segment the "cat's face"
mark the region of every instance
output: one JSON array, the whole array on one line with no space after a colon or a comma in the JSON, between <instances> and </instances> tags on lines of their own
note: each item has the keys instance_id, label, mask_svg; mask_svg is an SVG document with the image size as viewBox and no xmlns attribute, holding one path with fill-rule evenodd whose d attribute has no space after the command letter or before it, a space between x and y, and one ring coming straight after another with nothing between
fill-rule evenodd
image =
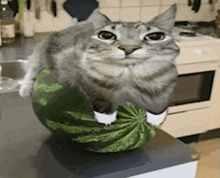
<instances>
[{"instance_id":1,"label":"cat's face","mask_svg":"<svg viewBox=\"0 0 220 178\"><path fill-rule=\"evenodd\" d=\"M88 54L91 55L93 60L97 60L108 63L127 64L137 63L146 60L165 60L174 61L176 56L179 54L179 48L175 43L170 31L174 23L175 13L172 7L171 9L150 21L145 23L139 22L112 22L105 20L103 27L97 29L91 38L88 50ZM166 21L166 23L163 22Z\"/></svg>"},{"instance_id":2,"label":"cat's face","mask_svg":"<svg viewBox=\"0 0 220 178\"><path fill-rule=\"evenodd\" d=\"M135 63L141 60L154 59L158 58L166 60L174 60L174 58L178 52L178 48L175 44L172 36L169 32L154 26L142 23L113 23L110 25L108 25L96 31L94 35L93 34L91 38L90 51L97 53L97 60L106 60L113 61L119 63Z\"/></svg>"}]
</instances>

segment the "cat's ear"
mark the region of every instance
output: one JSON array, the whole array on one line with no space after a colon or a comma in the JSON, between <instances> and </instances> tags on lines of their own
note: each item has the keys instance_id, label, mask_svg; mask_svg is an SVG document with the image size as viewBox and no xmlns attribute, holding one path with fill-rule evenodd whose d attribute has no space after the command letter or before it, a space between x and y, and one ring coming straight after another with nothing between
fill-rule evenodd
<instances>
[{"instance_id":1,"label":"cat's ear","mask_svg":"<svg viewBox=\"0 0 220 178\"><path fill-rule=\"evenodd\" d=\"M151 20L148 23L158 27L162 28L166 30L171 31L171 30L174 26L175 22L176 8L177 10L176 4L173 5L167 10L163 13L155 17Z\"/></svg>"},{"instance_id":2,"label":"cat's ear","mask_svg":"<svg viewBox=\"0 0 220 178\"><path fill-rule=\"evenodd\" d=\"M92 14L91 14L87 20L87 21L92 22L95 28L96 29L100 28L111 23L111 21L108 17L103 14L100 13L98 9L94 10Z\"/></svg>"}]
</instances>

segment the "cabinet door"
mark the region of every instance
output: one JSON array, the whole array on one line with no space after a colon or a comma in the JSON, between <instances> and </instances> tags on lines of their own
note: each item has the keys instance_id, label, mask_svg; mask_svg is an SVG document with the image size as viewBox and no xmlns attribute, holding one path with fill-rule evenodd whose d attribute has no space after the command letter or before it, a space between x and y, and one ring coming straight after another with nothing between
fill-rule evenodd
<instances>
[{"instance_id":1,"label":"cabinet door","mask_svg":"<svg viewBox=\"0 0 220 178\"><path fill-rule=\"evenodd\" d=\"M209 130L220 128L220 70L218 70L217 69L216 74L214 78L213 91L211 97L211 102L210 115ZM220 64L219 62L219 66L220 68Z\"/></svg>"},{"instance_id":2,"label":"cabinet door","mask_svg":"<svg viewBox=\"0 0 220 178\"><path fill-rule=\"evenodd\" d=\"M209 126L209 108L202 108L204 109L200 109L188 111L185 112L168 115L164 123L161 128L163 130L175 137L179 137L184 136L191 135L199 133L202 133L207 131Z\"/></svg>"}]
</instances>

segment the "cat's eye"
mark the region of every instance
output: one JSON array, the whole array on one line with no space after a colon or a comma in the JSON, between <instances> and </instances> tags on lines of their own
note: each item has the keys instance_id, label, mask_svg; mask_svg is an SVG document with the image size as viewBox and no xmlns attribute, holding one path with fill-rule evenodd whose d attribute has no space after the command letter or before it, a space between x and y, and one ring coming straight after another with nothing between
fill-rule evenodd
<instances>
[{"instance_id":1,"label":"cat's eye","mask_svg":"<svg viewBox=\"0 0 220 178\"><path fill-rule=\"evenodd\" d=\"M106 31L102 31L98 33L98 37L101 39L108 40L116 40L117 36L116 38L116 35L111 32Z\"/></svg>"},{"instance_id":2,"label":"cat's eye","mask_svg":"<svg viewBox=\"0 0 220 178\"><path fill-rule=\"evenodd\" d=\"M165 38L165 34L162 32L153 32L155 33L151 33L145 36L144 39L145 40L149 40L156 41L163 40Z\"/></svg>"}]
</instances>

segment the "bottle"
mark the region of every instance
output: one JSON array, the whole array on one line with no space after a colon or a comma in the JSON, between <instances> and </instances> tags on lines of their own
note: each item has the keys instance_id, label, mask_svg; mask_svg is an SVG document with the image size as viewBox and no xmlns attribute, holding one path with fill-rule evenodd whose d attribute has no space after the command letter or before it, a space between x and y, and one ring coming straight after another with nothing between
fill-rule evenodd
<instances>
[{"instance_id":1,"label":"bottle","mask_svg":"<svg viewBox=\"0 0 220 178\"><path fill-rule=\"evenodd\" d=\"M0 10L1 28L1 32L2 44L9 44L14 42L15 40L15 26L14 13L12 9L10 8L8 4L8 0L1 0Z\"/></svg>"}]
</instances>

